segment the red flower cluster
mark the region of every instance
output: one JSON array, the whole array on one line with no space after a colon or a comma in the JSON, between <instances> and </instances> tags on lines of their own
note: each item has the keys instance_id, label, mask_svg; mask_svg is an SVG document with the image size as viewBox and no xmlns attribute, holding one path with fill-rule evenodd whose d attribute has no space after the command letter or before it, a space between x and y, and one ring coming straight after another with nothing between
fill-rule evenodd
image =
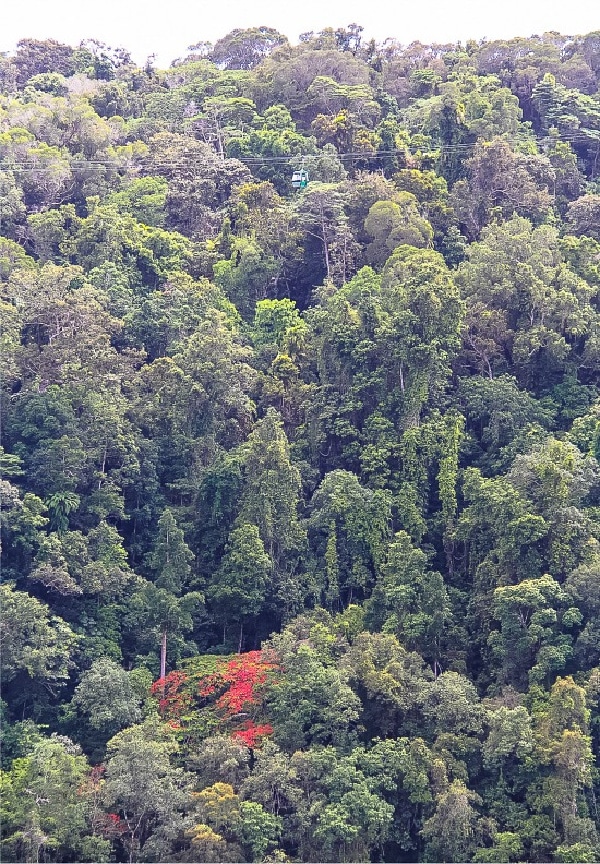
<instances>
[{"instance_id":1,"label":"red flower cluster","mask_svg":"<svg viewBox=\"0 0 600 864\"><path fill-rule=\"evenodd\" d=\"M260 697L259 688L266 683L269 671L277 668L277 663L270 659L261 651L257 650L238 655L223 665L215 673L204 678L199 685L198 694L205 699L226 688L216 700L216 706L223 714L223 721L237 720L238 715L248 712L260 705ZM243 723L242 728L232 732L232 737L251 747L255 747L261 738L272 733L273 729L269 724L256 725L251 718Z\"/></svg>"},{"instance_id":2,"label":"red flower cluster","mask_svg":"<svg viewBox=\"0 0 600 864\"><path fill-rule=\"evenodd\" d=\"M104 819L103 820L104 823L101 828L103 835L109 839L114 839L122 835L127 830L127 826L116 813L109 813L107 814L103 814Z\"/></svg>"},{"instance_id":3,"label":"red flower cluster","mask_svg":"<svg viewBox=\"0 0 600 864\"><path fill-rule=\"evenodd\" d=\"M217 691L227 687L226 691L217 699L217 707L224 711L227 719L258 703L256 688L266 683L268 671L277 668L277 664L270 660L266 659L262 651L258 650L238 655L223 665L213 674L205 677L200 683L198 689L199 695L204 698L214 695Z\"/></svg>"},{"instance_id":4,"label":"red flower cluster","mask_svg":"<svg viewBox=\"0 0 600 864\"><path fill-rule=\"evenodd\" d=\"M182 671L174 670L165 677L157 680L151 687L151 694L159 697L159 714L172 723L178 721L185 711L192 706L192 697L190 693L181 689L188 680L188 676Z\"/></svg>"},{"instance_id":5,"label":"red flower cluster","mask_svg":"<svg viewBox=\"0 0 600 864\"><path fill-rule=\"evenodd\" d=\"M255 748L262 737L272 734L274 728L269 724L255 725L250 719L243 724L243 729L232 732L232 738L244 744L250 748Z\"/></svg>"},{"instance_id":6,"label":"red flower cluster","mask_svg":"<svg viewBox=\"0 0 600 864\"><path fill-rule=\"evenodd\" d=\"M246 707L257 704L258 698L256 688L266 683L268 672L275 668L275 663L264 660L262 651L253 651L241 654L229 661L223 673L223 680L231 686L218 700L216 705L227 712L228 717L234 715L242 711Z\"/></svg>"}]
</instances>

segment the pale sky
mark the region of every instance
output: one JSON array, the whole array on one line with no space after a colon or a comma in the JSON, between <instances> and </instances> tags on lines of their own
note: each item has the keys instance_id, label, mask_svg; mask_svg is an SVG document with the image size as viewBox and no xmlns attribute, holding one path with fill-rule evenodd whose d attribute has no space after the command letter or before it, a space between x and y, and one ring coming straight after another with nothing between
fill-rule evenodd
<instances>
[{"instance_id":1,"label":"pale sky","mask_svg":"<svg viewBox=\"0 0 600 864\"><path fill-rule=\"evenodd\" d=\"M51 38L73 45L85 38L95 38L112 46L128 48L136 61L141 63L150 53L158 54L158 65L164 68L175 58L184 54L188 45L201 41L215 41L236 27L271 26L283 33L295 44L301 32L358 23L364 27L364 36L381 41L389 36L404 44L418 39L425 43L532 35L554 30L570 36L600 29L600 0L328 0L192 0L0 0L0 51L13 51L17 40L24 37Z\"/></svg>"}]
</instances>

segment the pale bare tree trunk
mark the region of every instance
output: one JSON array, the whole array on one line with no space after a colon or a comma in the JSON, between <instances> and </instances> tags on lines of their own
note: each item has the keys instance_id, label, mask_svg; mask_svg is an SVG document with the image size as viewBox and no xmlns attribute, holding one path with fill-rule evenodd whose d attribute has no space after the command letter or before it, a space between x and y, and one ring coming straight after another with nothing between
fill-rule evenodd
<instances>
[{"instance_id":1,"label":"pale bare tree trunk","mask_svg":"<svg viewBox=\"0 0 600 864\"><path fill-rule=\"evenodd\" d=\"M166 675L166 663L167 641L167 631L166 626L162 634L161 650L160 661L160 677L163 682ZM163 695L164 693L164 682L163 684Z\"/></svg>"}]
</instances>

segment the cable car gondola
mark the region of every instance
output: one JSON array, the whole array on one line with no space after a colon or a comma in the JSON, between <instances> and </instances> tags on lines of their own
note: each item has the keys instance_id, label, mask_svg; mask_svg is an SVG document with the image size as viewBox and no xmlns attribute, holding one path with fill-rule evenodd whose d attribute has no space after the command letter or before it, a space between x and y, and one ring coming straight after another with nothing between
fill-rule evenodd
<instances>
[{"instance_id":1,"label":"cable car gondola","mask_svg":"<svg viewBox=\"0 0 600 864\"><path fill-rule=\"evenodd\" d=\"M309 180L309 176L307 171L303 169L293 171L291 183L294 189L303 189L307 187Z\"/></svg>"}]
</instances>

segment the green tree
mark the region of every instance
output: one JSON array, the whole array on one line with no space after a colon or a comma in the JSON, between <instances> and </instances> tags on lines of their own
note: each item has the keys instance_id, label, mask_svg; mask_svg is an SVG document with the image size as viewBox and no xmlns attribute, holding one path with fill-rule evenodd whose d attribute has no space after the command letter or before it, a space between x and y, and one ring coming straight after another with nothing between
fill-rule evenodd
<instances>
[{"instance_id":1,"label":"green tree","mask_svg":"<svg viewBox=\"0 0 600 864\"><path fill-rule=\"evenodd\" d=\"M560 833L563 847L575 846L580 843L582 847L594 848L597 843L596 826L589 817L585 797L585 790L591 786L591 769L594 759L588 734L589 713L584 689L580 687L569 676L564 678L558 677L552 687L547 705L537 712L535 730L537 748L536 753L542 768L534 804L537 809L551 816Z\"/></svg>"},{"instance_id":2,"label":"green tree","mask_svg":"<svg viewBox=\"0 0 600 864\"><path fill-rule=\"evenodd\" d=\"M41 684L52 690L65 684L68 679L72 655L78 640L76 635L64 620L52 614L46 604L22 591L15 590L9 582L0 585L3 612L0 626L2 637L2 665L3 681L7 684L22 675L25 681Z\"/></svg>"},{"instance_id":3,"label":"green tree","mask_svg":"<svg viewBox=\"0 0 600 864\"><path fill-rule=\"evenodd\" d=\"M303 582L302 563L306 535L298 517L298 507L300 494L300 473L291 461L289 445L280 416L275 410L270 408L263 419L257 422L244 448L244 480L240 500L239 524L247 523L257 527L265 550L272 563L273 573L272 599L279 614L286 618L301 608L306 590Z\"/></svg>"},{"instance_id":4,"label":"green tree","mask_svg":"<svg viewBox=\"0 0 600 864\"><path fill-rule=\"evenodd\" d=\"M382 316L377 335L389 364L387 371L389 388L396 396L403 428L417 425L421 410L433 386L440 386L449 373L449 364L458 347L463 308L452 277L439 253L400 245L387 261L382 274L381 293Z\"/></svg>"},{"instance_id":5,"label":"green tree","mask_svg":"<svg viewBox=\"0 0 600 864\"><path fill-rule=\"evenodd\" d=\"M232 786L222 782L218 782L195 794L195 817L203 821L190 830L193 851L199 847L209 831L214 832L213 843L219 838L230 846L232 853L243 854L244 860L253 861L263 860L268 848L276 845L282 829L281 819L265 810L262 805L254 801L242 800L235 794Z\"/></svg>"},{"instance_id":6,"label":"green tree","mask_svg":"<svg viewBox=\"0 0 600 864\"><path fill-rule=\"evenodd\" d=\"M597 227L598 223L598 217L600 213L600 195L588 194L580 197L569 205L567 217L567 227L571 233L577 236L584 235L596 240L600 240L600 232Z\"/></svg>"},{"instance_id":7,"label":"green tree","mask_svg":"<svg viewBox=\"0 0 600 864\"><path fill-rule=\"evenodd\" d=\"M299 223L307 238L307 249L314 247L320 260L322 277L339 285L347 281L356 270L355 263L357 259L358 247L353 237L344 209L346 195L334 183L311 183L299 200L297 208Z\"/></svg>"},{"instance_id":8,"label":"green tree","mask_svg":"<svg viewBox=\"0 0 600 864\"><path fill-rule=\"evenodd\" d=\"M123 728L138 723L142 719L141 709L145 694L144 688L150 685L149 676L138 670L128 672L110 658L104 657L94 661L89 669L82 674L80 682L75 689L71 705L79 712L85 716L90 726L94 729L111 736Z\"/></svg>"},{"instance_id":9,"label":"green tree","mask_svg":"<svg viewBox=\"0 0 600 864\"><path fill-rule=\"evenodd\" d=\"M183 813L191 803L192 776L182 768L173 767L171 760L179 750L171 734L166 733L156 720L149 718L144 725L133 726L119 733L109 741L103 797L108 807L117 809L125 825L124 842L129 861L143 860L149 856L163 858L171 852L171 839L177 832Z\"/></svg>"},{"instance_id":10,"label":"green tree","mask_svg":"<svg viewBox=\"0 0 600 864\"><path fill-rule=\"evenodd\" d=\"M532 682L544 682L554 673L562 671L572 653L572 637L560 625L564 615L565 625L570 619L566 606L567 596L558 582L546 573L538 579L527 579L517 585L497 588L494 593L494 615L500 622L502 630L491 633L489 640L495 655L501 660L504 680L517 686L523 686L527 672Z\"/></svg>"},{"instance_id":11,"label":"green tree","mask_svg":"<svg viewBox=\"0 0 600 864\"><path fill-rule=\"evenodd\" d=\"M49 861L79 860L84 861L109 861L110 843L101 834L101 820L94 824L94 803L86 792L85 783L88 773L87 760L80 753L80 749L67 738L56 736L39 740L27 756L14 760L10 769L2 774L2 847L4 860L38 862L42 857Z\"/></svg>"},{"instance_id":12,"label":"green tree","mask_svg":"<svg viewBox=\"0 0 600 864\"><path fill-rule=\"evenodd\" d=\"M133 595L131 603L130 619L141 631L142 641L150 640L153 650L159 644L159 676L162 681L166 676L167 656L167 638L170 634L173 640L180 638L183 633L194 630L194 620L204 603L204 597L200 592L192 591L179 598L169 590L151 583L147 583Z\"/></svg>"},{"instance_id":13,"label":"green tree","mask_svg":"<svg viewBox=\"0 0 600 864\"><path fill-rule=\"evenodd\" d=\"M367 596L383 561L385 544L390 531L391 516L390 497L381 490L374 491L362 487L356 476L346 471L339 470L327 473L311 500L312 513L309 522L313 549L316 554L318 571L323 573L321 589L323 600L327 606L337 609Z\"/></svg>"},{"instance_id":14,"label":"green tree","mask_svg":"<svg viewBox=\"0 0 600 864\"><path fill-rule=\"evenodd\" d=\"M226 69L252 69L257 65L276 48L287 43L287 38L272 28L266 27L258 27L256 28L242 29L236 28L216 42L210 55L211 60L217 65Z\"/></svg>"},{"instance_id":15,"label":"green tree","mask_svg":"<svg viewBox=\"0 0 600 864\"><path fill-rule=\"evenodd\" d=\"M159 587L170 591L175 594L180 594L189 579L193 554L185 542L183 531L179 527L171 510L166 508L158 521L158 529L156 541L149 559L150 566L156 575L155 584Z\"/></svg>"},{"instance_id":16,"label":"green tree","mask_svg":"<svg viewBox=\"0 0 600 864\"><path fill-rule=\"evenodd\" d=\"M17 44L17 51L14 62L18 72L18 81L22 86L34 75L46 72L55 72L65 75L71 74L73 70L73 49L69 46L52 39L45 40L27 39L21 39Z\"/></svg>"},{"instance_id":17,"label":"green tree","mask_svg":"<svg viewBox=\"0 0 600 864\"><path fill-rule=\"evenodd\" d=\"M590 286L576 275L562 260L557 232L549 226L534 227L527 219L515 216L504 224L493 225L482 232L481 241L470 246L467 260L460 265L456 278L468 303L466 345L490 379L507 366L514 366L524 384L532 389L541 383L553 383L573 361L577 362L577 354L591 326L594 315L590 306Z\"/></svg>"},{"instance_id":18,"label":"green tree","mask_svg":"<svg viewBox=\"0 0 600 864\"><path fill-rule=\"evenodd\" d=\"M448 593L441 574L427 569L427 555L415 548L406 532L397 532L389 546L385 560L381 565L381 574L375 585L371 599L367 602L367 620L374 629L396 635L399 641L409 649L417 651L432 664L434 671L438 671L447 641L447 634L452 622L452 612Z\"/></svg>"},{"instance_id":19,"label":"green tree","mask_svg":"<svg viewBox=\"0 0 600 864\"><path fill-rule=\"evenodd\" d=\"M207 597L214 607L217 620L223 624L224 642L228 623L237 623L239 627L238 654L242 650L244 626L256 619L264 605L272 569L272 562L266 551L257 526L244 523L232 530L220 565L212 580L207 592Z\"/></svg>"},{"instance_id":20,"label":"green tree","mask_svg":"<svg viewBox=\"0 0 600 864\"><path fill-rule=\"evenodd\" d=\"M530 219L536 224L544 223L552 205L552 191L556 173L547 157L539 156L535 152L523 153L514 151L506 141L496 137L492 142L484 142L476 145L473 155L466 162L468 179L458 181L452 191L452 200L459 220L471 238L475 239L484 227L490 223L494 213L501 213L505 218L517 214Z\"/></svg>"},{"instance_id":21,"label":"green tree","mask_svg":"<svg viewBox=\"0 0 600 864\"><path fill-rule=\"evenodd\" d=\"M394 249L403 244L423 248L430 246L433 239L433 230L427 220L419 213L416 199L410 192L399 192L389 201L379 201L371 206L364 224L365 231L372 239L366 250L367 262L376 267L382 267Z\"/></svg>"},{"instance_id":22,"label":"green tree","mask_svg":"<svg viewBox=\"0 0 600 864\"><path fill-rule=\"evenodd\" d=\"M385 734L388 738L401 734L414 738L423 736L423 716L421 711L433 674L419 655L404 648L393 634L364 632L357 635L340 661L340 665L348 676L348 681L353 690L361 699L361 721L364 725L369 739Z\"/></svg>"},{"instance_id":23,"label":"green tree","mask_svg":"<svg viewBox=\"0 0 600 864\"><path fill-rule=\"evenodd\" d=\"M360 701L348 684L346 671L336 669L328 655L334 640L324 627L318 624L311 629L310 624L301 638L291 627L274 637L267 644L274 652L278 662L287 672L280 679L275 679L265 692L265 707L274 727L274 739L285 751L292 752L311 744L333 744L344 747L353 741L360 708Z\"/></svg>"},{"instance_id":24,"label":"green tree","mask_svg":"<svg viewBox=\"0 0 600 864\"><path fill-rule=\"evenodd\" d=\"M480 830L478 815L473 805L482 803L479 795L466 787L461 781L455 780L437 798L435 811L432 817L425 822L423 832L426 841L427 855L430 860L461 861L472 856L478 843Z\"/></svg>"}]
</instances>

